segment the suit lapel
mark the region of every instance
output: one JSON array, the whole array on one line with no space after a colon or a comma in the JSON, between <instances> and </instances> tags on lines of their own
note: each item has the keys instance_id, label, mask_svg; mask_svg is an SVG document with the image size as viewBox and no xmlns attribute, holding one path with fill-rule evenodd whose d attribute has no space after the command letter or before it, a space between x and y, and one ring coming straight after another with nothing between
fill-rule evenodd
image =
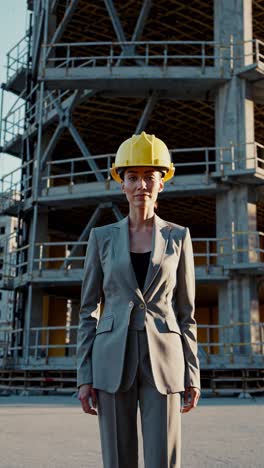
<instances>
[{"instance_id":1,"label":"suit lapel","mask_svg":"<svg viewBox=\"0 0 264 468\"><path fill-rule=\"evenodd\" d=\"M130 252L129 225L129 220L128 216L124 218L113 226L112 231L114 255L114 261L119 263L120 277L120 281L126 281L127 285L137 293L141 300L144 300L143 297L153 282L160 268L167 244L170 231L168 224L156 215L154 215L154 221L152 237L152 247L149 265L143 289L143 295L139 288L131 261Z\"/></svg>"},{"instance_id":2,"label":"suit lapel","mask_svg":"<svg viewBox=\"0 0 264 468\"><path fill-rule=\"evenodd\" d=\"M143 291L143 297L153 282L160 268L167 245L170 231L170 228L167 223L156 215L154 217L154 222L152 238L152 250L150 260Z\"/></svg>"},{"instance_id":3,"label":"suit lapel","mask_svg":"<svg viewBox=\"0 0 264 468\"><path fill-rule=\"evenodd\" d=\"M114 261L119 263L120 277L120 281L126 281L127 285L140 296L141 302L143 299L142 292L140 291L135 274L131 261L130 252L129 225L128 215L127 217L123 218L120 222L116 223L112 230L113 240L114 257Z\"/></svg>"}]
</instances>

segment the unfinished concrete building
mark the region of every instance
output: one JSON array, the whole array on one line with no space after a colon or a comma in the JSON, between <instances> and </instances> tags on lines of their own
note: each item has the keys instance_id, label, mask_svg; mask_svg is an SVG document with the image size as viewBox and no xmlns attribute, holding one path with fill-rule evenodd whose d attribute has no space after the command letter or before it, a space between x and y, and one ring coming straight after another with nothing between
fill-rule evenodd
<instances>
[{"instance_id":1,"label":"unfinished concrete building","mask_svg":"<svg viewBox=\"0 0 264 468\"><path fill-rule=\"evenodd\" d=\"M263 391L264 253L264 76L264 0L196 0L184 2L177 0L99 0L95 2L84 0L37 0L28 2L29 20L25 37L7 55L7 81L2 86L4 95L11 92L18 96L17 101L2 119L2 150L21 159L21 176L18 183L14 172L2 180L1 213L18 217L17 249L4 258L0 287L14 292L13 324L7 335L9 353L2 359L1 386L32 388L75 388L76 357L76 341L83 263L90 227L113 222L127 214L127 205L119 186L110 178L109 171L116 149L123 140L144 130L163 139L169 147L177 171L160 196L158 213L161 217L189 227L193 241L197 282L196 311L203 391Z\"/></svg>"}]
</instances>

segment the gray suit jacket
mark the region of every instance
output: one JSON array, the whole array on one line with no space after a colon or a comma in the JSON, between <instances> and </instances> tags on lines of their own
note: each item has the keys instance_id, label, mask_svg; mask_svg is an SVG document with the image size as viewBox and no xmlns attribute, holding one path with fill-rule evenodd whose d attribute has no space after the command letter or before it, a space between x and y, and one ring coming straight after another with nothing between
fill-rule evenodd
<instances>
[{"instance_id":1,"label":"gray suit jacket","mask_svg":"<svg viewBox=\"0 0 264 468\"><path fill-rule=\"evenodd\" d=\"M163 220L155 214L152 241L152 251L143 293L139 289L130 258L128 217L116 223L92 229L89 238L85 262L81 298L80 317L77 340L77 387L86 383L92 383L95 388L113 393L118 390L122 378L127 337L131 311L138 310L145 315L145 322L152 370L155 383L159 393L166 394L182 391L188 386L200 387L200 373L197 352L197 329L194 313L195 283L193 253L189 229ZM103 312L100 317L102 298L104 302Z\"/></svg>"}]
</instances>

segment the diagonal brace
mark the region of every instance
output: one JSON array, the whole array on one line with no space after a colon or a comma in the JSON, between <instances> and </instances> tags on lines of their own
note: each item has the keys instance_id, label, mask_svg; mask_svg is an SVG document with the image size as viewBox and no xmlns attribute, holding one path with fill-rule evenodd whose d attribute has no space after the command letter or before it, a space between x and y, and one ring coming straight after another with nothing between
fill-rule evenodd
<instances>
[{"instance_id":1,"label":"diagonal brace","mask_svg":"<svg viewBox=\"0 0 264 468\"><path fill-rule=\"evenodd\" d=\"M132 41L139 41L141 36L142 36L143 30L147 19L152 5L152 0L144 0L135 28L134 33L133 31Z\"/></svg>"},{"instance_id":2,"label":"diagonal brace","mask_svg":"<svg viewBox=\"0 0 264 468\"><path fill-rule=\"evenodd\" d=\"M41 160L40 166L40 170L42 171L46 162L47 161L54 150L59 138L61 138L60 137L64 130L64 126L60 124L59 124L56 129L51 138L49 142Z\"/></svg>"},{"instance_id":3,"label":"diagonal brace","mask_svg":"<svg viewBox=\"0 0 264 468\"><path fill-rule=\"evenodd\" d=\"M119 18L117 12L115 8L112 0L104 0L105 5L107 9L113 25L115 31L119 42L126 42L126 38L124 32L124 31Z\"/></svg>"},{"instance_id":4,"label":"diagonal brace","mask_svg":"<svg viewBox=\"0 0 264 468\"><path fill-rule=\"evenodd\" d=\"M53 0L51 6L51 13L54 14L55 14L57 6L58 6L59 0Z\"/></svg>"},{"instance_id":5,"label":"diagonal brace","mask_svg":"<svg viewBox=\"0 0 264 468\"><path fill-rule=\"evenodd\" d=\"M90 231L95 225L97 221L100 216L102 208L100 204L94 212L82 232L77 241L79 242L83 242L84 240L88 239ZM70 255L65 259L63 263L60 267L60 270L63 270L68 262L70 258L74 256L80 246L75 244L72 249Z\"/></svg>"},{"instance_id":6,"label":"diagonal brace","mask_svg":"<svg viewBox=\"0 0 264 468\"><path fill-rule=\"evenodd\" d=\"M135 134L140 134L146 127L149 120L151 114L156 103L158 99L158 94L155 92L153 92L151 96L149 98L147 102L143 112L136 128Z\"/></svg>"},{"instance_id":7,"label":"diagonal brace","mask_svg":"<svg viewBox=\"0 0 264 468\"><path fill-rule=\"evenodd\" d=\"M71 115L74 108L77 103L80 99L82 92L81 90L75 90L72 96L68 106L67 105L66 111L68 115Z\"/></svg>"},{"instance_id":8,"label":"diagonal brace","mask_svg":"<svg viewBox=\"0 0 264 468\"><path fill-rule=\"evenodd\" d=\"M101 181L102 182L105 180L96 163L91 157L91 153L88 150L86 145L82 139L79 133L72 123L71 121L68 126L68 128L72 136L84 157L87 161L88 164L92 170L95 174L97 181Z\"/></svg>"},{"instance_id":9,"label":"diagonal brace","mask_svg":"<svg viewBox=\"0 0 264 468\"><path fill-rule=\"evenodd\" d=\"M61 119L63 115L63 111L61 107L56 100L52 95L52 94L49 90L48 92L48 96L50 100L54 106L59 117Z\"/></svg>"},{"instance_id":10,"label":"diagonal brace","mask_svg":"<svg viewBox=\"0 0 264 468\"><path fill-rule=\"evenodd\" d=\"M41 9L41 12L37 22L35 23L34 28L33 46L32 63L32 75L35 77L37 73L38 61L41 51L40 42L43 29L44 25L44 9Z\"/></svg>"},{"instance_id":11,"label":"diagonal brace","mask_svg":"<svg viewBox=\"0 0 264 468\"><path fill-rule=\"evenodd\" d=\"M71 19L77 7L79 0L71 0L71 1L66 10L63 18L61 22L55 32L50 42L52 44L56 44L60 39L63 34L68 23ZM46 59L47 59L52 49L51 45L47 50L46 55ZM48 14L48 12L45 13Z\"/></svg>"},{"instance_id":12,"label":"diagonal brace","mask_svg":"<svg viewBox=\"0 0 264 468\"><path fill-rule=\"evenodd\" d=\"M113 203L112 206L112 210L117 220L119 221L124 218L123 217L123 216L117 205Z\"/></svg>"},{"instance_id":13,"label":"diagonal brace","mask_svg":"<svg viewBox=\"0 0 264 468\"><path fill-rule=\"evenodd\" d=\"M132 42L139 41L143 31L147 17L148 17L152 4L152 0L144 0L133 34L131 40ZM129 51L130 55L135 54L135 45L131 45L129 49ZM121 58L117 61L116 66L119 66L121 62ZM136 62L140 65L142 65L142 61L138 60ZM120 55L122 57L124 54L125 50L124 49Z\"/></svg>"}]
</instances>

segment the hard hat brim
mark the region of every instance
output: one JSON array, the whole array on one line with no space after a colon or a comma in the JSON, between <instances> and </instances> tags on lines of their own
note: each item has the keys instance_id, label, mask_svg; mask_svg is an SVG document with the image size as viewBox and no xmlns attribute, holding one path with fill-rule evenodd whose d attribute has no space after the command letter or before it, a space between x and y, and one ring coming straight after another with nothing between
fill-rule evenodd
<instances>
[{"instance_id":1,"label":"hard hat brim","mask_svg":"<svg viewBox=\"0 0 264 468\"><path fill-rule=\"evenodd\" d=\"M169 168L162 166L156 166L152 164L147 165L149 164L140 165L138 164L134 166L125 166L127 165L115 167L114 162L110 171L111 175L116 182L121 183L123 182L118 172L122 169L125 170L129 168L130 167L152 167L156 170L162 169L165 171L167 171L163 178L164 182L166 182L172 178L174 176L175 170L173 163L171 163Z\"/></svg>"}]
</instances>

